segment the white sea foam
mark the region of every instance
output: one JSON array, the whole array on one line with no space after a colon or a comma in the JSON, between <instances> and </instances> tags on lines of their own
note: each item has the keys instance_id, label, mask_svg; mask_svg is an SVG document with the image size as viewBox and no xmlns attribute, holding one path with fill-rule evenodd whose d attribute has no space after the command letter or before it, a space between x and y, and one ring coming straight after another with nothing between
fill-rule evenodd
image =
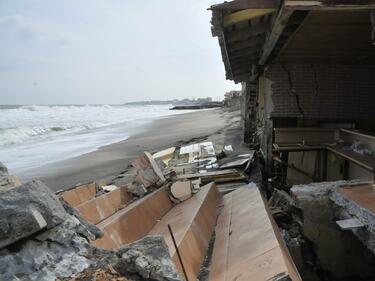
<instances>
[{"instance_id":1,"label":"white sea foam","mask_svg":"<svg viewBox=\"0 0 375 281\"><path fill-rule=\"evenodd\" d=\"M188 111L170 111L168 105L146 106L78 105L56 106L26 105L25 106L11 107L0 106L0 161L9 166L12 172L19 173L30 168L75 156L94 150L99 147L105 145L125 139L133 134L144 124L156 118L173 114L183 113Z\"/></svg>"}]
</instances>

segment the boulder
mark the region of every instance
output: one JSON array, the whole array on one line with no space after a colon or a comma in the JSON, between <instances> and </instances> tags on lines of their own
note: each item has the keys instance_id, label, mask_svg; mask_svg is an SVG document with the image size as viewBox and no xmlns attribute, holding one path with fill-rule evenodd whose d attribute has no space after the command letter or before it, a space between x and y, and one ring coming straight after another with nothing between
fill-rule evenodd
<instances>
[{"instance_id":1,"label":"boulder","mask_svg":"<svg viewBox=\"0 0 375 281\"><path fill-rule=\"evenodd\" d=\"M0 161L0 192L4 192L16 187L20 186L22 184L20 180L15 176L9 175L7 167L2 163Z\"/></svg>"},{"instance_id":2,"label":"boulder","mask_svg":"<svg viewBox=\"0 0 375 281\"><path fill-rule=\"evenodd\" d=\"M32 181L17 188L11 189L5 192L0 193L0 249L21 239L29 236L39 231L44 228L50 229L66 220L68 215L59 200L51 190L40 181Z\"/></svg>"},{"instance_id":3,"label":"boulder","mask_svg":"<svg viewBox=\"0 0 375 281\"><path fill-rule=\"evenodd\" d=\"M8 170L6 166L1 162L0 163L0 176L7 175L8 175Z\"/></svg>"},{"instance_id":4,"label":"boulder","mask_svg":"<svg viewBox=\"0 0 375 281\"><path fill-rule=\"evenodd\" d=\"M117 252L121 255L121 259L114 267L120 274L136 280L169 281L180 281L184 280L180 276L175 266L170 257L168 248L162 236L147 236L144 238L128 245Z\"/></svg>"},{"instance_id":5,"label":"boulder","mask_svg":"<svg viewBox=\"0 0 375 281\"><path fill-rule=\"evenodd\" d=\"M95 261L93 249L86 238L78 234L77 230L80 226L80 222L74 217L69 216L67 220L55 227L40 234L18 242L11 247L0 250L0 280L26 280L47 281L62 277L68 277L84 270L96 262Z\"/></svg>"}]
</instances>

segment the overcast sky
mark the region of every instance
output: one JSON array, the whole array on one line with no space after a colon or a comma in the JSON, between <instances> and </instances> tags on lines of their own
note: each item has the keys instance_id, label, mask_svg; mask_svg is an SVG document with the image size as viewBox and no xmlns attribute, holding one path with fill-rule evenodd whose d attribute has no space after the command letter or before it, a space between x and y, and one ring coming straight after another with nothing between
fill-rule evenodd
<instances>
[{"instance_id":1,"label":"overcast sky","mask_svg":"<svg viewBox=\"0 0 375 281\"><path fill-rule=\"evenodd\" d=\"M198 0L194 1L178 0L105 0L99 1L85 0L0 0L0 104L68 104L119 103L141 100L183 98L188 97L222 97L225 91L241 88L226 79L217 38L211 37L210 24L210 12L206 10L210 5L222 1Z\"/></svg>"}]
</instances>

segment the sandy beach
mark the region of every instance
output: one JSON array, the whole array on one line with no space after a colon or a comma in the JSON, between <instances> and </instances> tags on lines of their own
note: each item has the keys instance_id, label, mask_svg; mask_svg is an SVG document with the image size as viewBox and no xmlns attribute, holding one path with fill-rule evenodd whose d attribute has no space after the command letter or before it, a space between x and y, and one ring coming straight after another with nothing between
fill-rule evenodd
<instances>
[{"instance_id":1,"label":"sandy beach","mask_svg":"<svg viewBox=\"0 0 375 281\"><path fill-rule=\"evenodd\" d=\"M215 135L215 139L219 139L225 142L226 130L239 127L239 119L238 112L231 112L220 109L212 109L208 110L202 110L190 113L170 116L158 119L143 128L143 130L124 141L101 147L95 151L77 157L54 163L30 170L25 175L20 175L23 180L39 179L43 181L52 189L56 191L69 188L78 184L92 181L109 180L127 169L134 158L144 151L148 151L152 153L172 146L185 144L194 141L194 139L205 139ZM241 141L237 139L237 144Z\"/></svg>"}]
</instances>

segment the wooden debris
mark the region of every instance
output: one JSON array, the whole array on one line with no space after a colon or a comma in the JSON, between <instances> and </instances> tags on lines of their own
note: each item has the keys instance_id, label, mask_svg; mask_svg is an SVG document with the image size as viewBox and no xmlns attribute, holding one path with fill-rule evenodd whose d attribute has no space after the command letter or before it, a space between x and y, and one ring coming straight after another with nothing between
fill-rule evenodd
<instances>
[{"instance_id":1,"label":"wooden debris","mask_svg":"<svg viewBox=\"0 0 375 281\"><path fill-rule=\"evenodd\" d=\"M135 181L140 184L142 184L146 188L153 186L159 187L166 181L162 172L157 164L153 158L148 152L144 152L144 154L136 158L132 163L133 166L136 170L137 175Z\"/></svg>"},{"instance_id":2,"label":"wooden debris","mask_svg":"<svg viewBox=\"0 0 375 281\"><path fill-rule=\"evenodd\" d=\"M174 197L175 198L181 201L184 201L188 199L192 196L192 182L190 181L180 181L173 183L170 189L172 194Z\"/></svg>"},{"instance_id":3,"label":"wooden debris","mask_svg":"<svg viewBox=\"0 0 375 281\"><path fill-rule=\"evenodd\" d=\"M174 153L176 149L176 147L172 147L158 152L154 154L153 153L153 158L156 159L158 158L161 159L167 166L169 162L173 157Z\"/></svg>"}]
</instances>

